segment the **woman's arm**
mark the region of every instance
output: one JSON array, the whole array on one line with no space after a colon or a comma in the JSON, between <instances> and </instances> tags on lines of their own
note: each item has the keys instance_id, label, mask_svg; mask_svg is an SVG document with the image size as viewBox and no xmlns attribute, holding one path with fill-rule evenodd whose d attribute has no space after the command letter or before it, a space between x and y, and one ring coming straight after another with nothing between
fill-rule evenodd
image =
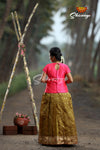
<instances>
[{"instance_id":1,"label":"woman's arm","mask_svg":"<svg viewBox=\"0 0 100 150\"><path fill-rule=\"evenodd\" d=\"M42 81L40 82L47 83L46 77L46 73L44 72L43 72L40 80Z\"/></svg>"},{"instance_id":2,"label":"woman's arm","mask_svg":"<svg viewBox=\"0 0 100 150\"><path fill-rule=\"evenodd\" d=\"M66 75L68 79L69 80L64 81L68 84L73 82L73 78L71 74L72 73L70 73L66 74Z\"/></svg>"}]
</instances>

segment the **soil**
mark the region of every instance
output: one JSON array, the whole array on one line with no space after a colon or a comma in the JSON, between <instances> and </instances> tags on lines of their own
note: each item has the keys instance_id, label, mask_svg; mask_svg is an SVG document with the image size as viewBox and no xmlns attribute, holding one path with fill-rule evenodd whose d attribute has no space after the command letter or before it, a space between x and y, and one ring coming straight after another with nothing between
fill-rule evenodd
<instances>
[{"instance_id":1,"label":"soil","mask_svg":"<svg viewBox=\"0 0 100 150\"><path fill-rule=\"evenodd\" d=\"M3 114L2 118L2 122L0 124L0 150L20 150L18 149L27 150L34 150L32 149L39 150L60 150L64 149L75 150L100 150L100 91L100 87L96 84L86 84L75 82L75 83L68 85L69 89L70 94L71 92L72 98L73 106L75 117L76 124L78 136L78 144L76 145L70 146L64 145L66 146L44 146L38 143L38 135L20 135L22 134L16 135L3 135L2 130L3 132L3 126L6 125L13 125L13 119L15 115L16 112L24 113L29 115L31 117L31 121L30 125L34 125L34 120L32 114L32 110L31 103L27 89L21 92L16 94L13 96L8 98L6 104ZM42 93L44 92L45 86L45 85L41 83L40 85L34 86L33 87L35 101L37 109L37 114L39 118L39 113L41 102Z\"/></svg>"}]
</instances>

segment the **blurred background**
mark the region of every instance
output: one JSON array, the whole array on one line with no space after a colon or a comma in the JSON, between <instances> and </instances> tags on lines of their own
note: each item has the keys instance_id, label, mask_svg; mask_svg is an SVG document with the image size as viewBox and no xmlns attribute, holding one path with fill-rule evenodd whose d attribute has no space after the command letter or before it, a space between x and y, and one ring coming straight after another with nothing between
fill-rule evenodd
<instances>
[{"instance_id":1,"label":"blurred background","mask_svg":"<svg viewBox=\"0 0 100 150\"><path fill-rule=\"evenodd\" d=\"M38 68L42 68L48 63L50 63L49 56L49 49L54 46L61 48L63 56L64 56L66 64L68 64L72 71L73 76L79 80L83 79L88 81L100 83L100 0L86 0L82 1L78 0L61 0L63 1L57 0L42 0L44 1L39 0L39 6L36 11L33 17L27 32L24 42L26 46L26 57L27 61L30 71L38 70ZM17 44L18 46L16 35L15 33L11 16L11 12L16 10L17 11L22 31L22 33L27 22L29 16L33 8L37 2L37 0L0 0L0 83L8 81L14 62L17 51ZM70 13L77 12L76 7L87 7L87 11L79 14L88 14L92 16L87 19L83 17L75 17L74 19L70 19ZM16 74L20 74L23 70L23 62L21 56L16 69Z\"/></svg>"}]
</instances>

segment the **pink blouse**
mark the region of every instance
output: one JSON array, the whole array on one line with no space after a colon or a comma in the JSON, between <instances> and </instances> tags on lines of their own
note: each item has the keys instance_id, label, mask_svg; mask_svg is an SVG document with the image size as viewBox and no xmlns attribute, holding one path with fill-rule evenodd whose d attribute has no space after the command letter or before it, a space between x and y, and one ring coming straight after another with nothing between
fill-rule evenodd
<instances>
[{"instance_id":1,"label":"pink blouse","mask_svg":"<svg viewBox=\"0 0 100 150\"><path fill-rule=\"evenodd\" d=\"M67 86L65 82L65 78L66 74L69 74L67 73L71 72L69 68L66 64L60 63L57 64L61 65L60 66L58 70L55 69L55 65L58 63L50 63L51 64L47 64L43 69L43 70L47 75L48 77L46 86L45 93L64 93L68 92L68 90Z\"/></svg>"}]
</instances>

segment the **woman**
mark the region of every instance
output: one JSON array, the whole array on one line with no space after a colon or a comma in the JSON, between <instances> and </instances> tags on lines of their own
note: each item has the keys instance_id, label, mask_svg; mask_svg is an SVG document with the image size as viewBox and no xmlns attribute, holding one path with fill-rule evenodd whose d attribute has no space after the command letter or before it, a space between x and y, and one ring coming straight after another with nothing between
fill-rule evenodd
<instances>
[{"instance_id":1,"label":"woman","mask_svg":"<svg viewBox=\"0 0 100 150\"><path fill-rule=\"evenodd\" d=\"M41 82L46 83L46 88L42 98L40 113L39 133L39 138L38 140L40 144L51 145L67 144L74 145L72 144L77 144L77 134L74 115L73 109L71 96L68 90L66 83L68 84L73 82L73 80L72 76L70 72L71 72L69 68L66 64L61 63L61 57L62 55L60 49L56 47L52 47L50 51L50 59L52 63L46 65L43 69L43 73L41 78ZM65 79L66 75L68 79L65 82ZM48 78L46 81L46 76L48 76Z\"/></svg>"}]
</instances>

